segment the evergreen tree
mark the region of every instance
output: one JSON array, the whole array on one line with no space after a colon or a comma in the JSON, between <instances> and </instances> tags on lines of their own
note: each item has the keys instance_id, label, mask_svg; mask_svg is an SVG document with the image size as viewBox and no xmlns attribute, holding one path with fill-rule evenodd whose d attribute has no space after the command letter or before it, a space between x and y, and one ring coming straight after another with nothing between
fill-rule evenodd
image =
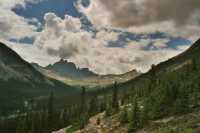
<instances>
[{"instance_id":1,"label":"evergreen tree","mask_svg":"<svg viewBox=\"0 0 200 133\"><path fill-rule=\"evenodd\" d=\"M53 123L54 109L54 96L53 91L52 91L49 98L48 111L48 120L47 118L48 122L47 120L48 124L48 128L47 126L48 130L48 133L51 133L53 129Z\"/></svg>"},{"instance_id":2,"label":"evergreen tree","mask_svg":"<svg viewBox=\"0 0 200 133\"><path fill-rule=\"evenodd\" d=\"M117 82L115 82L114 85L113 90L112 103L112 108L115 110L113 111L118 111L119 107L118 100L118 93Z\"/></svg>"},{"instance_id":3,"label":"evergreen tree","mask_svg":"<svg viewBox=\"0 0 200 133\"><path fill-rule=\"evenodd\" d=\"M128 133L132 133L136 132L140 127L141 129L141 124L140 113L140 109L138 105L138 102L137 97L135 97L133 103L131 113L131 121L128 128Z\"/></svg>"},{"instance_id":4,"label":"evergreen tree","mask_svg":"<svg viewBox=\"0 0 200 133\"><path fill-rule=\"evenodd\" d=\"M120 113L120 122L121 124L125 124L128 123L128 116L127 107L125 105L124 107Z\"/></svg>"},{"instance_id":5,"label":"evergreen tree","mask_svg":"<svg viewBox=\"0 0 200 133\"><path fill-rule=\"evenodd\" d=\"M107 99L106 109L105 112L105 116L109 116L112 115L112 110L111 101L109 97L105 99Z\"/></svg>"},{"instance_id":6,"label":"evergreen tree","mask_svg":"<svg viewBox=\"0 0 200 133\"><path fill-rule=\"evenodd\" d=\"M183 88L180 93L178 98L176 100L174 106L174 112L178 114L183 113L185 113L189 111L189 104L190 106L188 94L185 88Z\"/></svg>"},{"instance_id":7,"label":"evergreen tree","mask_svg":"<svg viewBox=\"0 0 200 133\"><path fill-rule=\"evenodd\" d=\"M81 113L83 113L87 110L85 110L86 104L86 88L84 87L82 87L81 96Z\"/></svg>"},{"instance_id":8,"label":"evergreen tree","mask_svg":"<svg viewBox=\"0 0 200 133\"><path fill-rule=\"evenodd\" d=\"M90 115L91 116L95 115L95 113L97 113L99 111L98 102L97 96L93 97L89 102L89 108L88 112Z\"/></svg>"}]
</instances>

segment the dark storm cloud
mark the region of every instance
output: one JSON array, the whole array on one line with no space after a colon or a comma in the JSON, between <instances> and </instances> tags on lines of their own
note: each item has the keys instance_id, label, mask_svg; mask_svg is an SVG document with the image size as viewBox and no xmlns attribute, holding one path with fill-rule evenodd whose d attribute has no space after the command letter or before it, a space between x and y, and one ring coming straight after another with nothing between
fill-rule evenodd
<instances>
[{"instance_id":1,"label":"dark storm cloud","mask_svg":"<svg viewBox=\"0 0 200 133\"><path fill-rule=\"evenodd\" d=\"M121 0L123 1L117 0L100 0L100 1L104 6L111 14L111 21L113 25L117 26L126 27L138 25L141 25L149 23L159 22L169 20L171 20L175 22L175 24L179 26L187 24L191 17L196 11L200 10L200 0Z\"/></svg>"}]
</instances>

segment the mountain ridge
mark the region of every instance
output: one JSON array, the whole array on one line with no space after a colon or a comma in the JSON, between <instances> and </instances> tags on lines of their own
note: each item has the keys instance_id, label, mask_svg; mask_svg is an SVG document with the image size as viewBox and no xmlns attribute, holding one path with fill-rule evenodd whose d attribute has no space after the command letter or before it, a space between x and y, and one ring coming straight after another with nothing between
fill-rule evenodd
<instances>
[{"instance_id":1,"label":"mountain ridge","mask_svg":"<svg viewBox=\"0 0 200 133\"><path fill-rule=\"evenodd\" d=\"M35 63L31 63L34 67L35 68L42 73L47 76L61 81L67 83L71 85L88 86L92 87L101 86L106 86L114 83L115 82L121 83L129 80L132 78L139 76L141 73L134 69L133 70L123 74L111 74L105 75L97 74L91 71L87 68L78 69L78 71L80 70L90 74L90 75L91 76L84 76L80 78L71 78L68 73L68 71L65 71L65 67L62 68L65 73L66 74L60 74L60 72L53 71L55 70L52 68L49 69L49 67L54 67L52 65L48 65L47 67L42 67L39 65ZM65 65L68 64L74 68L75 66L76 65L72 62L69 62L62 59L61 60L55 63L58 67L56 69L58 70L60 63L62 67L63 62ZM91 74L89 73L93 73Z\"/></svg>"},{"instance_id":2,"label":"mountain ridge","mask_svg":"<svg viewBox=\"0 0 200 133\"><path fill-rule=\"evenodd\" d=\"M91 77L97 76L97 74L91 71L87 68L79 68L72 62L68 62L67 60L61 59L61 60L57 62L52 65L48 65L48 66L44 68L52 71L53 71L58 74L62 76L71 77L69 78L75 79L79 79Z\"/></svg>"}]
</instances>

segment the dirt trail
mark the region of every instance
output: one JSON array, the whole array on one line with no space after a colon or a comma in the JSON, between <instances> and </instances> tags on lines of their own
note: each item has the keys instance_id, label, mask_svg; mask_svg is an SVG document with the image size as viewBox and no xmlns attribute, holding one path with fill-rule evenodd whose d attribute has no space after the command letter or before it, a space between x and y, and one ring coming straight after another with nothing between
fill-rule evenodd
<instances>
[{"instance_id":1,"label":"dirt trail","mask_svg":"<svg viewBox=\"0 0 200 133\"><path fill-rule=\"evenodd\" d=\"M84 130L78 131L75 133L124 133L125 131L125 129L121 127L119 121L118 123L115 117L113 117L105 118L104 115L106 113L101 113L95 116L90 118L88 125L86 126Z\"/></svg>"}]
</instances>

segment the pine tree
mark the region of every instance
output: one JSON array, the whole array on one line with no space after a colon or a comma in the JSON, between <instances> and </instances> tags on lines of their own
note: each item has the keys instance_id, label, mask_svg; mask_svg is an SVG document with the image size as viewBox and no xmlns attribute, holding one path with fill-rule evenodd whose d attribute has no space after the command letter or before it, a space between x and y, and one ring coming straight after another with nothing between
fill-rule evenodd
<instances>
[{"instance_id":1,"label":"pine tree","mask_svg":"<svg viewBox=\"0 0 200 133\"><path fill-rule=\"evenodd\" d=\"M81 96L81 113L85 112L86 102L86 88L84 87L82 87Z\"/></svg>"},{"instance_id":2,"label":"pine tree","mask_svg":"<svg viewBox=\"0 0 200 133\"><path fill-rule=\"evenodd\" d=\"M53 129L53 123L54 109L54 95L52 91L49 98L48 111L48 116L47 121L48 119L47 123L48 121L48 128L47 126L48 130L48 133L51 133Z\"/></svg>"},{"instance_id":3,"label":"pine tree","mask_svg":"<svg viewBox=\"0 0 200 133\"><path fill-rule=\"evenodd\" d=\"M120 122L121 124L125 124L128 123L128 118L127 107L125 105L124 107L120 113Z\"/></svg>"},{"instance_id":4,"label":"pine tree","mask_svg":"<svg viewBox=\"0 0 200 133\"><path fill-rule=\"evenodd\" d=\"M112 110L111 101L109 97L106 98L107 104L106 105L105 116L109 116L112 115Z\"/></svg>"},{"instance_id":5,"label":"pine tree","mask_svg":"<svg viewBox=\"0 0 200 133\"><path fill-rule=\"evenodd\" d=\"M189 111L189 99L188 94L185 88L183 88L180 93L179 96L175 102L174 107L174 112L178 114L183 113L185 113Z\"/></svg>"},{"instance_id":6,"label":"pine tree","mask_svg":"<svg viewBox=\"0 0 200 133\"><path fill-rule=\"evenodd\" d=\"M89 102L89 108L88 112L90 115L91 116L95 114L95 113L99 111L98 102L96 101L98 101L96 96L92 98Z\"/></svg>"},{"instance_id":7,"label":"pine tree","mask_svg":"<svg viewBox=\"0 0 200 133\"><path fill-rule=\"evenodd\" d=\"M118 97L118 93L117 82L115 82L114 85L113 90L112 103L112 108L113 108L115 112L119 110Z\"/></svg>"},{"instance_id":8,"label":"pine tree","mask_svg":"<svg viewBox=\"0 0 200 133\"><path fill-rule=\"evenodd\" d=\"M140 114L140 110L138 104L137 97L135 97L133 103L131 113L131 121L128 128L128 133L132 133L136 132L140 127L141 129L141 123Z\"/></svg>"}]
</instances>

